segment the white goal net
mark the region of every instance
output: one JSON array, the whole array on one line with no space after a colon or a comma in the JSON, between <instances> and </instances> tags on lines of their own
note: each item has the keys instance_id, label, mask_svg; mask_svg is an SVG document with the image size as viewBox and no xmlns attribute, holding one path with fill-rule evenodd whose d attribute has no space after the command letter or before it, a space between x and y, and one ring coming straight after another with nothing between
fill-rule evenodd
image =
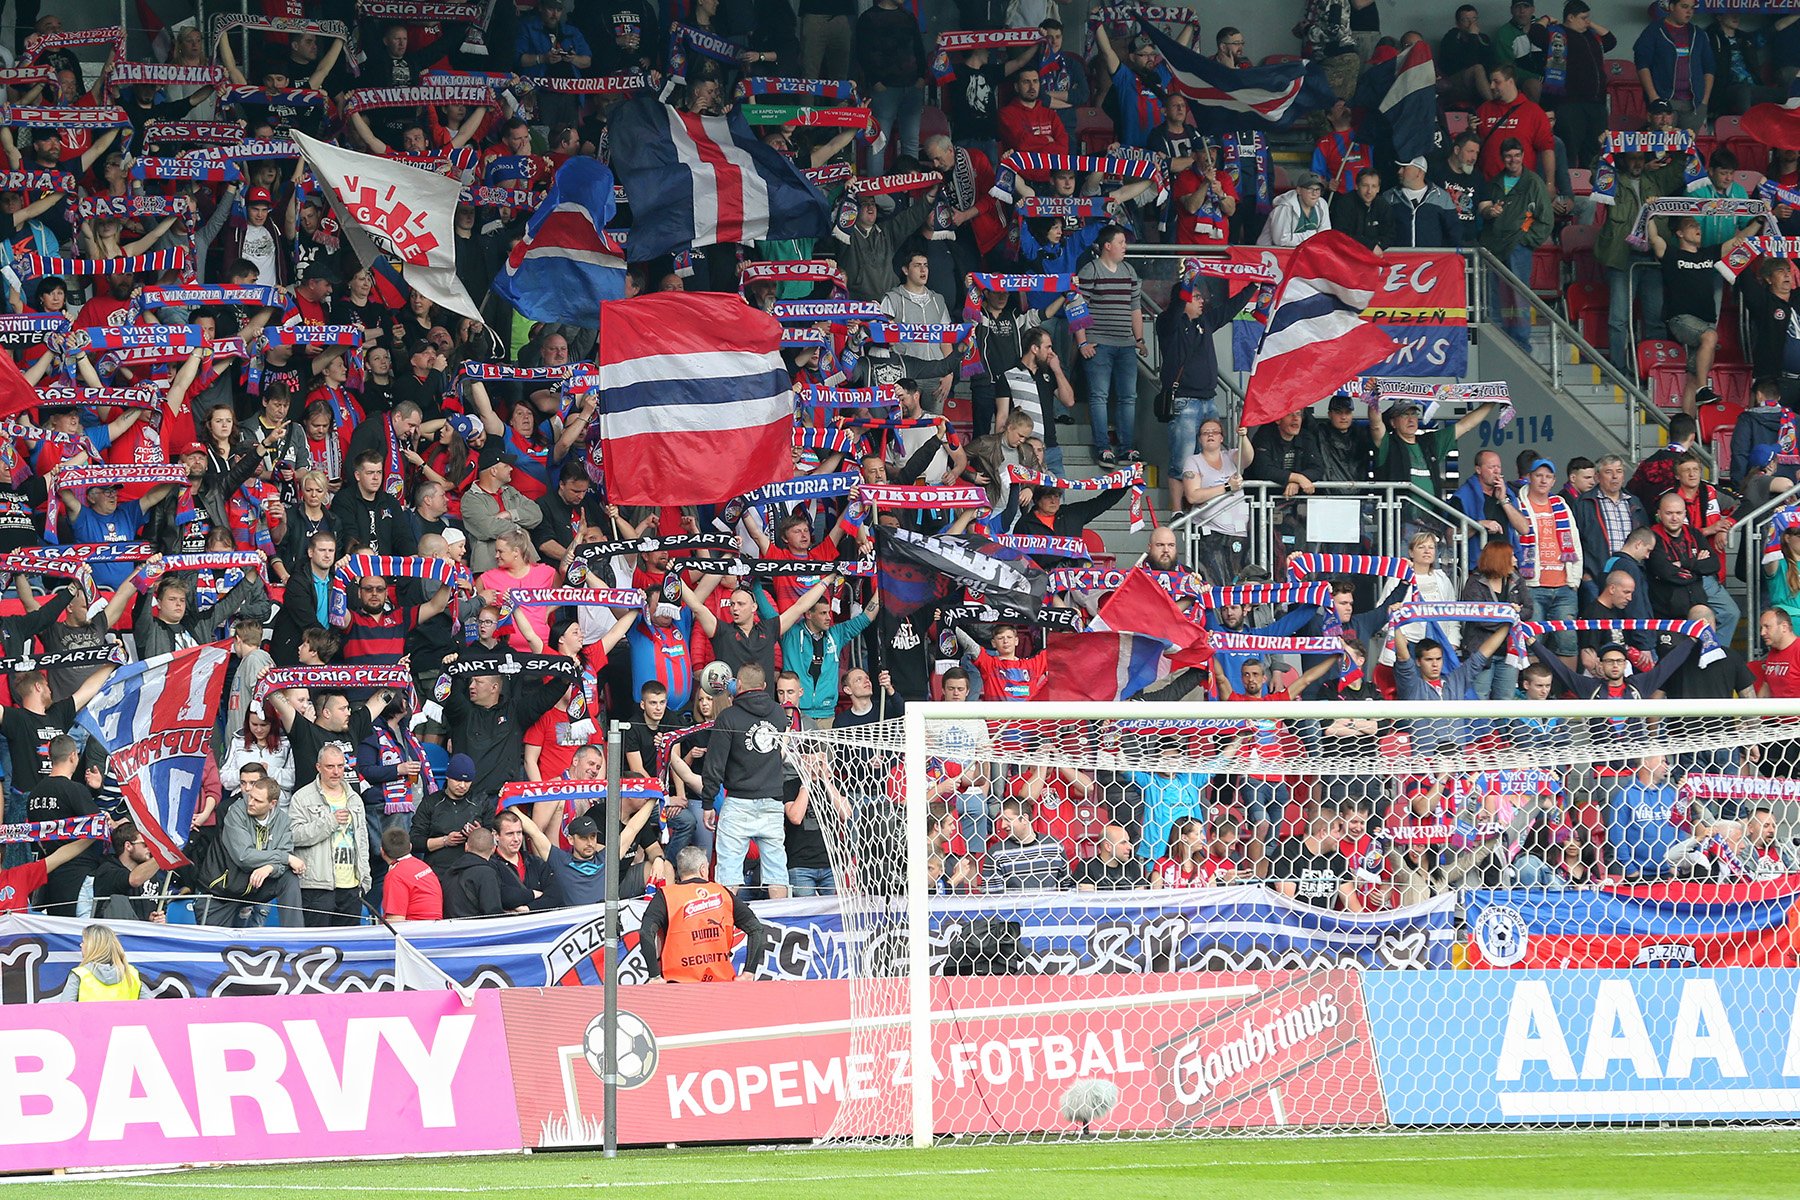
<instances>
[{"instance_id":1,"label":"white goal net","mask_svg":"<svg viewBox=\"0 0 1800 1200\"><path fill-rule=\"evenodd\" d=\"M846 1095L827 1142L1109 1134L1176 1136L1221 1130L1317 1130L1377 1126L1590 1121L1800 1118L1800 999L1757 999L1711 981L1711 968L1794 964L1800 706L1770 701L1458 705L1318 702L1078 705L918 705L901 720L797 734L794 748L832 855L851 970L852 1060L903 1066ZM1798 1076L1772 1092L1742 1060L1757 1044ZM1683 966L1692 974L1625 977L1625 1000L1614 976L1639 966Z\"/></svg>"}]
</instances>

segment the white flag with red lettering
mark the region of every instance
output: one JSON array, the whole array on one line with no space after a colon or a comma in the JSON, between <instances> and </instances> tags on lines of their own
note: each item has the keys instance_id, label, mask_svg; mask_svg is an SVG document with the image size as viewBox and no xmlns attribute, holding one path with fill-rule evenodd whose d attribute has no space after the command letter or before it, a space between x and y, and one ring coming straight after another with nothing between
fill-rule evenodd
<instances>
[{"instance_id":1,"label":"white flag with red lettering","mask_svg":"<svg viewBox=\"0 0 1800 1200\"><path fill-rule=\"evenodd\" d=\"M340 148L293 131L294 138L324 190L340 227L365 267L380 255L396 261L407 285L443 307L478 320L482 316L455 272L454 214L463 186L456 179L404 163Z\"/></svg>"}]
</instances>

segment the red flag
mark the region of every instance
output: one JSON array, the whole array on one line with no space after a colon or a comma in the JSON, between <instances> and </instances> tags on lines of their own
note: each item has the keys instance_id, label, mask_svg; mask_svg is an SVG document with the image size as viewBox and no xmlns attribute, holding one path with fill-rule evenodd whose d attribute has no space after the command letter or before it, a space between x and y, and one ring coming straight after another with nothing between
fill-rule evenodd
<instances>
[{"instance_id":1,"label":"red flag","mask_svg":"<svg viewBox=\"0 0 1800 1200\"><path fill-rule=\"evenodd\" d=\"M9 353L0 352L0 417L9 417L39 407L43 402L38 393L25 378Z\"/></svg>"},{"instance_id":2,"label":"red flag","mask_svg":"<svg viewBox=\"0 0 1800 1200\"><path fill-rule=\"evenodd\" d=\"M1186 649L1196 641L1203 640L1204 630L1186 616L1165 589L1144 571L1128 572L1125 583L1115 590L1100 607L1089 629L1094 632L1107 631L1145 634L1169 642L1172 654Z\"/></svg>"},{"instance_id":3,"label":"red flag","mask_svg":"<svg viewBox=\"0 0 1800 1200\"><path fill-rule=\"evenodd\" d=\"M1031 698L1035 701L1110 701L1127 699L1164 678L1170 670L1163 656L1169 645L1164 639L1136 633L1089 632L1058 634L1051 636L1045 652L1045 679Z\"/></svg>"},{"instance_id":4,"label":"red flag","mask_svg":"<svg viewBox=\"0 0 1800 1200\"><path fill-rule=\"evenodd\" d=\"M663 293L605 304L600 316L597 351L603 471L609 500L621 504L675 505L720 503L792 474L793 398L780 351L781 327L774 317L751 309L739 296L715 293Z\"/></svg>"},{"instance_id":5,"label":"red flag","mask_svg":"<svg viewBox=\"0 0 1800 1200\"><path fill-rule=\"evenodd\" d=\"M1339 387L1389 356L1399 345L1375 324L1361 317L1374 295L1373 283L1381 269L1381 258L1345 234L1330 229L1307 239L1293 255L1275 294L1268 322L1247 386L1243 422L1247 426L1263 425L1334 394Z\"/></svg>"}]
</instances>

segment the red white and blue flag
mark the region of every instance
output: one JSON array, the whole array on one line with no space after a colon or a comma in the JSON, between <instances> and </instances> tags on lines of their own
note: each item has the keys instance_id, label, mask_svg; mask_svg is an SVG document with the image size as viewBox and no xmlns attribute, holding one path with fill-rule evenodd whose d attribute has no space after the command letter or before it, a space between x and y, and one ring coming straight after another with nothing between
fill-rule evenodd
<instances>
[{"instance_id":1,"label":"red white and blue flag","mask_svg":"<svg viewBox=\"0 0 1800 1200\"><path fill-rule=\"evenodd\" d=\"M1383 265L1375 253L1341 232L1329 230L1311 236L1296 250L1277 289L1246 390L1243 424L1254 428L1334 394L1340 386L1392 354L1398 344L1378 326L1361 316L1372 300Z\"/></svg>"},{"instance_id":2,"label":"red white and blue flag","mask_svg":"<svg viewBox=\"0 0 1800 1200\"><path fill-rule=\"evenodd\" d=\"M169 870L188 863L183 853L198 805L206 762L213 752L213 735L231 656L227 643L192 647L127 666L114 673L80 716L79 723L110 752L108 771L119 781L130 813L159 865Z\"/></svg>"},{"instance_id":3,"label":"red white and blue flag","mask_svg":"<svg viewBox=\"0 0 1800 1200\"><path fill-rule=\"evenodd\" d=\"M1352 107L1371 113L1372 133L1377 144L1385 144L1392 150L1383 157L1405 161L1437 151L1441 139L1437 102L1437 70L1429 43L1420 40L1406 51L1369 64L1358 84Z\"/></svg>"},{"instance_id":4,"label":"red white and blue flag","mask_svg":"<svg viewBox=\"0 0 1800 1200\"><path fill-rule=\"evenodd\" d=\"M1170 669L1165 654L1170 648L1170 642L1144 634L1105 632L1087 632L1052 635L1046 648L1045 679L1032 700L1109 701L1129 699L1169 675Z\"/></svg>"},{"instance_id":5,"label":"red white and blue flag","mask_svg":"<svg viewBox=\"0 0 1800 1200\"><path fill-rule=\"evenodd\" d=\"M738 296L720 293L658 293L604 306L596 351L600 380L597 414L606 492L613 503L669 506L720 503L792 474L793 396L780 352L781 326L773 316L752 309Z\"/></svg>"},{"instance_id":6,"label":"red white and blue flag","mask_svg":"<svg viewBox=\"0 0 1800 1200\"><path fill-rule=\"evenodd\" d=\"M492 286L519 312L533 320L598 328L600 302L625 298L625 249L604 227L616 211L611 171L596 159L580 156L569 159L557 172L550 189L529 220L524 238L515 244Z\"/></svg>"},{"instance_id":7,"label":"red white and blue flag","mask_svg":"<svg viewBox=\"0 0 1800 1200\"><path fill-rule=\"evenodd\" d=\"M1227 67L1171 38L1145 20L1142 24L1170 71L1169 91L1188 97L1194 123L1202 133L1215 133L1284 128L1303 114L1328 108L1335 98L1318 65L1304 61L1241 69Z\"/></svg>"},{"instance_id":8,"label":"red white and blue flag","mask_svg":"<svg viewBox=\"0 0 1800 1200\"><path fill-rule=\"evenodd\" d=\"M633 220L627 248L631 261L643 261L694 247L777 239L825 237L831 232L831 206L822 192L789 160L754 136L739 109L723 117L684 113L647 95L620 102L609 119L612 168L629 197Z\"/></svg>"}]
</instances>

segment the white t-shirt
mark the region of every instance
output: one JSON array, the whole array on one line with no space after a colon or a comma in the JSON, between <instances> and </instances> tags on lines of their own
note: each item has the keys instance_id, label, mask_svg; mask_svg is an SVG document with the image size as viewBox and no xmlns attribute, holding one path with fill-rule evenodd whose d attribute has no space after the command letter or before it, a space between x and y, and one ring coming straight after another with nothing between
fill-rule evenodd
<instances>
[{"instance_id":1,"label":"white t-shirt","mask_svg":"<svg viewBox=\"0 0 1800 1200\"><path fill-rule=\"evenodd\" d=\"M278 282L276 257L277 251L276 241L268 227L251 225L246 227L242 247L242 256L256 265L258 272L257 285L276 286Z\"/></svg>"},{"instance_id":2,"label":"white t-shirt","mask_svg":"<svg viewBox=\"0 0 1800 1200\"><path fill-rule=\"evenodd\" d=\"M1249 506L1242 493L1238 492L1233 500L1223 503L1213 500L1202 523L1203 532L1242 535L1248 532ZM1182 463L1182 477L1195 477L1203 487L1223 486L1234 475L1239 473L1236 455L1230 451L1221 451L1221 466L1213 467L1199 452L1190 456Z\"/></svg>"}]
</instances>

